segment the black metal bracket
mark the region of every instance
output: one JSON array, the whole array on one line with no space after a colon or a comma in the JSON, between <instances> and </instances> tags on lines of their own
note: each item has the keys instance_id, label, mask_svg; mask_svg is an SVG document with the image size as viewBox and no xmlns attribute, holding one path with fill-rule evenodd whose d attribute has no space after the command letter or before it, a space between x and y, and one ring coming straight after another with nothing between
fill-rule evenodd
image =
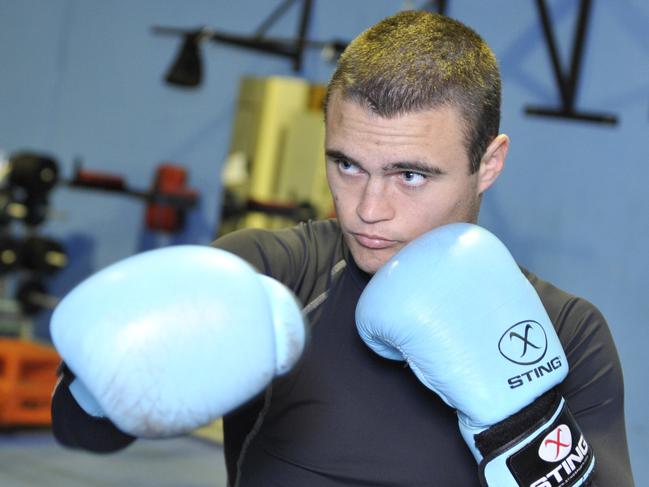
<instances>
[{"instance_id":1,"label":"black metal bracket","mask_svg":"<svg viewBox=\"0 0 649 487\"><path fill-rule=\"evenodd\" d=\"M312 0L302 0L302 9L298 26L297 38L292 41L288 40L274 41L266 42L264 36L268 29L294 4L300 0L284 0L262 23L256 30L255 36L250 43L239 44L234 36L230 36L228 40L216 38L214 40L233 44L255 49L255 43L260 43L260 48L263 52L285 56L293 60L293 69L298 72L301 68L304 48L307 41L306 36L312 12Z\"/></svg>"},{"instance_id":2,"label":"black metal bracket","mask_svg":"<svg viewBox=\"0 0 649 487\"><path fill-rule=\"evenodd\" d=\"M298 72L302 66L304 47L320 47L333 46L335 50L342 51L347 44L339 41L326 42L310 41L306 39L307 32L312 12L313 0L284 0L260 25L253 36L245 36L215 31L206 27L190 30L172 27L154 26L152 31L157 34L181 36L185 39L183 48L194 66L200 62L197 52L199 44L207 40L289 58L293 61L293 69ZM265 36L268 29L293 5L299 1L302 3L302 7L297 32L297 37L293 39L271 38ZM193 85L199 83L194 81Z\"/></svg>"},{"instance_id":3,"label":"black metal bracket","mask_svg":"<svg viewBox=\"0 0 649 487\"><path fill-rule=\"evenodd\" d=\"M425 4L420 7L420 10L426 10L438 13L442 15L446 15L447 8L448 4L447 0L428 0Z\"/></svg>"},{"instance_id":4,"label":"black metal bracket","mask_svg":"<svg viewBox=\"0 0 649 487\"><path fill-rule=\"evenodd\" d=\"M344 50L349 42L337 39L326 41L310 40L306 38L313 5L313 0L283 0L258 27L253 36L245 36L216 31L206 27L191 30L173 27L153 26L153 32L157 34L181 36L183 41L176 59L166 76L166 80L171 84L188 87L198 86L202 79L202 62L199 48L201 43L207 40L288 58L293 61L293 70L299 72L302 66L305 48L315 48L322 49L328 59L336 59ZM296 38L292 39L267 37L266 34L271 26L299 1L302 5ZM445 16L448 0L429 0L419 9L435 11Z\"/></svg>"},{"instance_id":5,"label":"black metal bracket","mask_svg":"<svg viewBox=\"0 0 649 487\"><path fill-rule=\"evenodd\" d=\"M525 113L532 115L555 117L585 121L603 124L616 125L619 117L613 114L580 111L575 109L578 85L588 22L591 12L592 0L581 0L576 27L573 37L573 43L569 70L567 74L562 67L559 57L556 40L551 24L545 0L535 0L538 10L543 30L544 36L549 52L556 83L561 100L560 108L533 106L525 106Z\"/></svg>"}]
</instances>

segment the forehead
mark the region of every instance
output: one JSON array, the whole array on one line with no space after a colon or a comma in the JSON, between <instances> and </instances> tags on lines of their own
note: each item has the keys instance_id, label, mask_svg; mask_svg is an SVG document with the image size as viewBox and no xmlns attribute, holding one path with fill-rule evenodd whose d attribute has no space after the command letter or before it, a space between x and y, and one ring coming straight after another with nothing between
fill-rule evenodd
<instances>
[{"instance_id":1,"label":"forehead","mask_svg":"<svg viewBox=\"0 0 649 487\"><path fill-rule=\"evenodd\" d=\"M411 155L420 159L427 156L437 159L442 158L467 161L462 120L457 109L448 105L387 117L380 116L366 106L337 95L332 97L328 106L326 125L326 141L327 149L339 150L357 158L384 156L388 158L395 156L401 157Z\"/></svg>"}]
</instances>

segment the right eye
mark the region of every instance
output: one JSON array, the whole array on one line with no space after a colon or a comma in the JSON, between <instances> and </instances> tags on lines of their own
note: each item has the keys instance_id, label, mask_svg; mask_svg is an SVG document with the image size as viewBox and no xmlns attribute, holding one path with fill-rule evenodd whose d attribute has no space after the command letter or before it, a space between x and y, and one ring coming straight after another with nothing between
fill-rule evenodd
<instances>
[{"instance_id":1,"label":"right eye","mask_svg":"<svg viewBox=\"0 0 649 487\"><path fill-rule=\"evenodd\" d=\"M335 162L337 165L340 172L344 174L353 175L360 173L360 168L356 165L345 159L337 159Z\"/></svg>"}]
</instances>

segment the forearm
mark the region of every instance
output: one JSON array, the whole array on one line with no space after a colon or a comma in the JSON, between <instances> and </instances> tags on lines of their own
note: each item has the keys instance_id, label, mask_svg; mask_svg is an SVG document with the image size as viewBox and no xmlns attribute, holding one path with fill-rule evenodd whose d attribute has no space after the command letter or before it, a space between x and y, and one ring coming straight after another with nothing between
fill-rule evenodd
<instances>
[{"instance_id":1,"label":"forearm","mask_svg":"<svg viewBox=\"0 0 649 487\"><path fill-rule=\"evenodd\" d=\"M60 379L55 389L52 400L52 431L58 442L67 447L87 450L99 453L108 453L120 450L131 444L136 438L120 431L109 419L91 416L83 410L75 400L69 389L69 384L74 378L73 373L62 363L59 375Z\"/></svg>"},{"instance_id":2,"label":"forearm","mask_svg":"<svg viewBox=\"0 0 649 487\"><path fill-rule=\"evenodd\" d=\"M592 474L596 461L592 448L567 406L563 398L553 389L516 414L493 426L475 436L475 444L482 457L479 462L481 482L483 486L497 486L566 487L580 486L587 487L593 478Z\"/></svg>"}]
</instances>

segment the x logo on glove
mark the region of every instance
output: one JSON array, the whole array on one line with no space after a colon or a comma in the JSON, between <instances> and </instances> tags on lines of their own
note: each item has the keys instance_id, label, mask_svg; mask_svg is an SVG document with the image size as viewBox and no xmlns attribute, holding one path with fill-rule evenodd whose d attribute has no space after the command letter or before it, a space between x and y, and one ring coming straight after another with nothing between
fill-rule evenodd
<instances>
[{"instance_id":1,"label":"x logo on glove","mask_svg":"<svg viewBox=\"0 0 649 487\"><path fill-rule=\"evenodd\" d=\"M511 332L509 336L511 340L514 336L522 341L524 347L521 356L522 358L527 353L527 349L528 345L536 349L540 349L540 347L531 342L528 338L529 331L533 327L529 324L525 325L524 337L515 332Z\"/></svg>"}]
</instances>

